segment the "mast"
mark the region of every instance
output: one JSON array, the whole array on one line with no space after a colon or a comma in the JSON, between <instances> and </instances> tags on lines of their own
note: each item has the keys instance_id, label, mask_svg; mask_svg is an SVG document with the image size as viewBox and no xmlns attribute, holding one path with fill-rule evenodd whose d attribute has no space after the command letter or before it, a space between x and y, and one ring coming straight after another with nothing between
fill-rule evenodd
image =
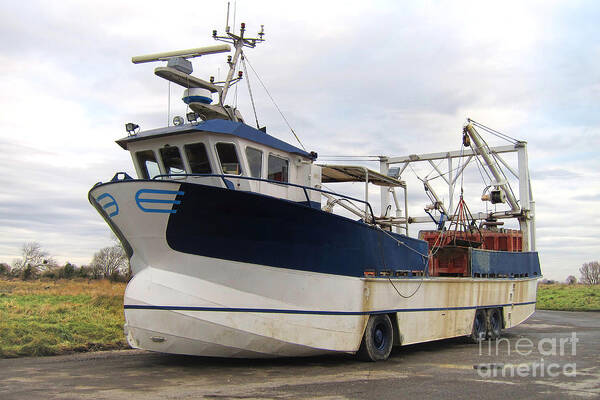
<instances>
[{"instance_id":1,"label":"mast","mask_svg":"<svg viewBox=\"0 0 600 400\"><path fill-rule=\"evenodd\" d=\"M258 38L248 38L244 37L245 31L246 30L245 23L242 22L240 26L240 34L237 35L228 31L227 29L226 36L219 36L216 30L213 30L213 38L216 40L230 43L234 46L235 50L234 56L228 59L229 69L227 77L223 85L222 91L220 93L219 105L224 106L227 94L234 78L234 74L241 56L243 57L243 47L247 47L254 48L258 42L264 42L264 25L261 25L261 30L258 34ZM239 75L240 79L242 75L240 70Z\"/></svg>"},{"instance_id":2,"label":"mast","mask_svg":"<svg viewBox=\"0 0 600 400\"><path fill-rule=\"evenodd\" d=\"M133 57L131 61L135 64L150 62L167 61L167 67L157 67L153 72L158 76L185 88L182 99L194 113L188 113L188 121L193 121L199 118L203 120L214 119L224 119L243 123L243 119L238 110L224 104L230 88L242 79L242 70L235 77L235 73L241 57L243 61L243 47L254 48L258 42L264 42L264 25L261 25L261 29L255 38L245 38L245 23L241 23L240 34L231 33L228 20L226 21L226 36L219 36L217 30L213 30L212 35L215 40L229 43L191 49L165 52ZM222 82L215 82L213 77L208 81L192 76L193 69L192 64L188 59L216 53L229 52L231 48L231 43L235 49L234 55L227 58L229 69L226 80ZM218 103L212 104L212 94L218 95Z\"/></svg>"}]
</instances>

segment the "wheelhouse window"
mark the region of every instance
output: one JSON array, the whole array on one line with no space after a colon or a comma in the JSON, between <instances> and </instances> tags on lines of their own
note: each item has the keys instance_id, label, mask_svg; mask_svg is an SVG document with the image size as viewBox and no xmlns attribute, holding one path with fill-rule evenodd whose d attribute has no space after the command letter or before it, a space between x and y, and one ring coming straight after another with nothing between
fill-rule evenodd
<instances>
[{"instance_id":1,"label":"wheelhouse window","mask_svg":"<svg viewBox=\"0 0 600 400\"><path fill-rule=\"evenodd\" d=\"M219 160L220 160L221 168L224 174L239 175L241 174L241 167L236 150L235 144L231 143L217 143L216 148Z\"/></svg>"},{"instance_id":2,"label":"wheelhouse window","mask_svg":"<svg viewBox=\"0 0 600 400\"><path fill-rule=\"evenodd\" d=\"M262 159L263 151L250 147L246 147L246 155L250 171L250 174L252 177L259 178L261 177L262 163Z\"/></svg>"},{"instance_id":3,"label":"wheelhouse window","mask_svg":"<svg viewBox=\"0 0 600 400\"><path fill-rule=\"evenodd\" d=\"M147 150L136 152L136 158L141 171L142 179L150 179L160 174L159 164L158 163L154 153L152 150Z\"/></svg>"},{"instance_id":4,"label":"wheelhouse window","mask_svg":"<svg viewBox=\"0 0 600 400\"><path fill-rule=\"evenodd\" d=\"M191 173L206 174L212 173L208 155L204 143L197 143L193 144L190 144L183 146L191 169Z\"/></svg>"},{"instance_id":5,"label":"wheelhouse window","mask_svg":"<svg viewBox=\"0 0 600 400\"><path fill-rule=\"evenodd\" d=\"M178 148L175 146L170 146L168 147L164 147L160 149L160 154L165 168L166 174L182 174L186 172L184 167L182 158Z\"/></svg>"},{"instance_id":6,"label":"wheelhouse window","mask_svg":"<svg viewBox=\"0 0 600 400\"><path fill-rule=\"evenodd\" d=\"M274 155L269 155L268 162L268 179L271 180L283 182L288 182L288 170L289 172L288 160L282 158Z\"/></svg>"}]
</instances>

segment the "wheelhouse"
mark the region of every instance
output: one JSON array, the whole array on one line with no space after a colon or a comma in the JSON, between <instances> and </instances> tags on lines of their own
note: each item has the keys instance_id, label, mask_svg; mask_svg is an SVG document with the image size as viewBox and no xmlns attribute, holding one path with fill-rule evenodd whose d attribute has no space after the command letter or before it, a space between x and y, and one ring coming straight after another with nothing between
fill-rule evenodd
<instances>
[{"instance_id":1,"label":"wheelhouse","mask_svg":"<svg viewBox=\"0 0 600 400\"><path fill-rule=\"evenodd\" d=\"M321 168L313 163L316 153L310 153L290 145L263 132L252 128L242 123L224 120L212 120L203 122L141 132L118 140L117 143L130 152L139 179L169 179L184 180L192 182L251 191L299 202L307 202L320 205L320 193L312 191L308 194L308 201L304 191L295 186L307 186L313 188L321 188ZM220 179L224 175L228 179Z\"/></svg>"}]
</instances>

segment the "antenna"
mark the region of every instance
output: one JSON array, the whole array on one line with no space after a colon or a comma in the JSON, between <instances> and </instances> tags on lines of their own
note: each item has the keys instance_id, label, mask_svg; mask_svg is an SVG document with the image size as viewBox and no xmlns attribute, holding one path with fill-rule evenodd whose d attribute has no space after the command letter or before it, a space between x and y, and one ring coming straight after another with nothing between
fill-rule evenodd
<instances>
[{"instance_id":1,"label":"antenna","mask_svg":"<svg viewBox=\"0 0 600 400\"><path fill-rule=\"evenodd\" d=\"M237 5L237 1L234 1L234 6L233 21L234 31L233 33L235 34L236 19Z\"/></svg>"},{"instance_id":2,"label":"antenna","mask_svg":"<svg viewBox=\"0 0 600 400\"><path fill-rule=\"evenodd\" d=\"M135 64L158 61L166 61L171 58L180 57L185 59L190 58L198 57L203 55L227 52L231 51L231 46L224 44L216 45L190 49L165 52L132 57L132 62Z\"/></svg>"},{"instance_id":3,"label":"antenna","mask_svg":"<svg viewBox=\"0 0 600 400\"><path fill-rule=\"evenodd\" d=\"M215 30L211 31L213 39L226 43L211 46L150 54L132 57L133 64L161 61L167 61L167 66L154 69L155 75L186 88L183 101L193 110L201 115L202 119L213 118L219 118L230 119L234 121L243 121L238 111L225 105L225 99L230 88L243 79L243 72L237 69L239 60L243 58L243 47L254 48L257 44L264 41L264 26L260 24L260 30L255 37L246 37L246 24L241 22L239 34L235 33L236 29L228 25L232 6L228 0L225 29L226 33L222 36ZM206 81L191 75L193 71L192 64L188 59L209 54L228 52L234 48L234 54L227 57L228 71L224 81L220 83L220 68L219 72L219 82L215 82L214 77L210 77L210 81ZM202 91L207 91L218 94L219 98L218 104L211 105L210 95ZM234 0L233 18L235 24L237 4ZM208 102L194 100L199 97L204 97Z\"/></svg>"},{"instance_id":4,"label":"antenna","mask_svg":"<svg viewBox=\"0 0 600 400\"><path fill-rule=\"evenodd\" d=\"M225 28L225 32L228 33L229 33L230 29L229 22L230 2L228 0L227 7L227 15Z\"/></svg>"},{"instance_id":5,"label":"antenna","mask_svg":"<svg viewBox=\"0 0 600 400\"><path fill-rule=\"evenodd\" d=\"M228 61L229 67L229 71L222 90L220 94L220 99L219 104L223 106L227 94L231 85L243 78L240 70L238 77L234 82L234 75L238 61L242 55L242 48L247 47L254 48L259 43L264 41L264 25L261 25L261 29L258 33L258 37L245 37L246 25L243 21L240 25L240 31L239 35L229 32L227 32L225 36L219 36L216 30L213 31L213 39L233 44L235 51L234 55ZM234 9L234 20L235 18L235 7Z\"/></svg>"}]
</instances>

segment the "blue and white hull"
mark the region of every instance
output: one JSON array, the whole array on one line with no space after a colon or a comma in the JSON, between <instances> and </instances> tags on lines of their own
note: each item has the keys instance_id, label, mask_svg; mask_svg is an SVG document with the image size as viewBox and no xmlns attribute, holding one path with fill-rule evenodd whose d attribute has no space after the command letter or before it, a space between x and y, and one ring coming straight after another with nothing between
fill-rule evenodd
<instances>
[{"instance_id":1,"label":"blue and white hull","mask_svg":"<svg viewBox=\"0 0 600 400\"><path fill-rule=\"evenodd\" d=\"M365 271L385 269L426 270L426 242L399 235L394 236L365 224L300 204L255 193L175 181L126 180L94 186L88 197L123 242L131 258L133 277L125 292L126 335L130 346L160 352L225 357L267 357L312 355L333 352L357 352L369 315L383 313L393 316L398 344L405 344L470 334L477 308L499 307L503 309L505 327L517 325L531 315L535 309L536 278L511 279L455 278L365 278Z\"/></svg>"}]
</instances>

